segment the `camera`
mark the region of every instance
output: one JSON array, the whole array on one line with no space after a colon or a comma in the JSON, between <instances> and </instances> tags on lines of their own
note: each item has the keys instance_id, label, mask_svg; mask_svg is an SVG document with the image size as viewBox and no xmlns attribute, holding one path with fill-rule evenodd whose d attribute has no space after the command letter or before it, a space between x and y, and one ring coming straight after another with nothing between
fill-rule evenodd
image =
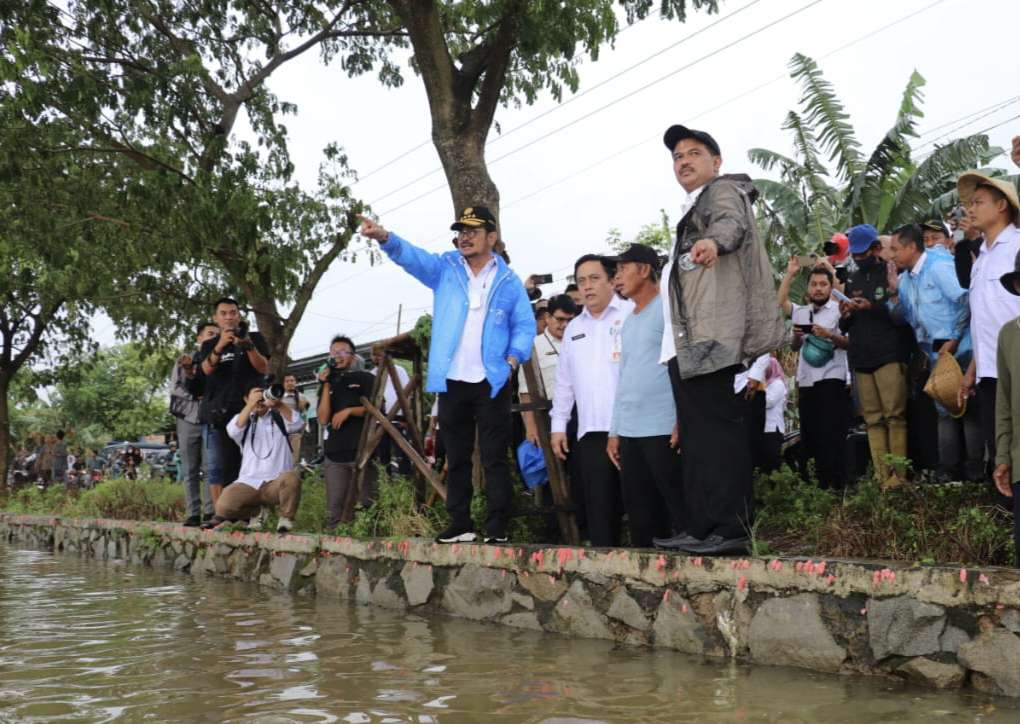
<instances>
[{"instance_id":1,"label":"camera","mask_svg":"<svg viewBox=\"0 0 1020 724\"><path fill-rule=\"evenodd\" d=\"M275 378L273 375L267 375L263 380L262 385L263 399L267 402L279 402L283 397L285 393L283 385L279 383L274 382Z\"/></svg>"},{"instance_id":2,"label":"camera","mask_svg":"<svg viewBox=\"0 0 1020 724\"><path fill-rule=\"evenodd\" d=\"M532 277L535 284L538 285L550 284L553 280L553 274L537 274Z\"/></svg>"},{"instance_id":3,"label":"camera","mask_svg":"<svg viewBox=\"0 0 1020 724\"><path fill-rule=\"evenodd\" d=\"M249 326L247 320L242 320L238 325L238 326L230 330L238 340L242 340L248 338Z\"/></svg>"}]
</instances>

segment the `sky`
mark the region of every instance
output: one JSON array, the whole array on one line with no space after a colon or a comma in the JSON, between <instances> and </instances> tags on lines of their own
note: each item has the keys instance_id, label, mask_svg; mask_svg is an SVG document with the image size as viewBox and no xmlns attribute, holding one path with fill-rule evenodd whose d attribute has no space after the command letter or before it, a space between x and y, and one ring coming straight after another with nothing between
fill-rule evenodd
<instances>
[{"instance_id":1,"label":"sky","mask_svg":"<svg viewBox=\"0 0 1020 724\"><path fill-rule=\"evenodd\" d=\"M926 78L918 152L932 149L932 144L997 126L988 133L993 144L1006 148L1020 129L1015 49L1000 29L1020 27L1020 2L999 0L721 0L719 14L690 13L685 25L654 16L623 30L613 47L602 48L598 61L581 64L579 92L559 103L546 94L532 106L499 109L486 152L490 174L500 191L502 233L518 275L553 273L554 283L542 288L546 296L562 291L575 259L585 253L605 251L609 229L618 228L626 240L665 211L674 219L683 199L661 134L676 122L709 131L722 147L723 172L764 175L747 160L747 150L758 146L792 155L790 136L780 128L788 111L797 107L799 93L786 64L798 52L816 59L848 111L866 155L893 123L904 87L915 68ZM335 141L342 145L361 180L353 187L385 227L429 251L448 251L454 211L437 155L430 142L430 120L423 83L405 63L405 83L398 89L384 88L371 74L350 80L336 64L326 67L315 54L307 54L277 70L268 83L273 92L299 109L286 119L297 180L313 190L324 146ZM388 260L372 265L362 253L356 263L335 261L318 287L289 349L292 359L326 351L331 336L342 331L360 344L389 336L409 329L431 306L431 292ZM92 328L100 344L115 343L115 329L108 319L97 317ZM1004 156L994 165L1011 166ZM354 248L368 243L356 236Z\"/></svg>"}]
</instances>

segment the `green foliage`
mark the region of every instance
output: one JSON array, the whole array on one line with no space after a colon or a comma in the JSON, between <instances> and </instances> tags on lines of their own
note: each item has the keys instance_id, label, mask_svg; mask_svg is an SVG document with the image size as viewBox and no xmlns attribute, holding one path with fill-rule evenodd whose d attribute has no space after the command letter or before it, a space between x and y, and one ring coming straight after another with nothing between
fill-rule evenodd
<instances>
[{"instance_id":1,"label":"green foliage","mask_svg":"<svg viewBox=\"0 0 1020 724\"><path fill-rule=\"evenodd\" d=\"M379 471L379 495L375 505L356 510L354 522L338 527L338 533L358 537L435 537L447 523L445 509L439 504L430 508L418 502L412 480L400 475L391 475L380 466Z\"/></svg>"},{"instance_id":2,"label":"green foliage","mask_svg":"<svg viewBox=\"0 0 1020 724\"><path fill-rule=\"evenodd\" d=\"M3 509L9 512L28 514L48 514L71 517L138 520L173 521L182 519L184 510L184 493L181 485L160 479L141 479L113 478L99 483L94 488L83 491L69 490L60 485L53 485L42 491L33 486L15 492L3 503Z\"/></svg>"},{"instance_id":3,"label":"green foliage","mask_svg":"<svg viewBox=\"0 0 1020 724\"><path fill-rule=\"evenodd\" d=\"M962 171L981 167L1003 152L989 145L986 135L975 135L936 146L926 158L914 159L909 142L916 137L925 80L916 70L908 80L892 126L869 155L864 156L845 108L815 61L797 53L790 62L791 77L802 85L801 111L790 111L782 128L791 132L794 152L792 156L761 148L750 149L748 158L765 171L775 173L779 180L755 179L760 194L759 223L776 271L780 273L791 255L817 252L833 233L861 223L871 223L881 231L948 212L955 200L955 180ZM1002 175L1002 170L993 170L993 175Z\"/></svg>"},{"instance_id":4,"label":"green foliage","mask_svg":"<svg viewBox=\"0 0 1020 724\"><path fill-rule=\"evenodd\" d=\"M667 254L671 251L673 244L673 229L668 215L665 210L660 210L661 218L659 222L644 225L632 239L624 241L620 230L613 227L608 233L606 241L611 250L615 253L621 253L627 249L632 242L646 245L654 249L661 254Z\"/></svg>"}]
</instances>

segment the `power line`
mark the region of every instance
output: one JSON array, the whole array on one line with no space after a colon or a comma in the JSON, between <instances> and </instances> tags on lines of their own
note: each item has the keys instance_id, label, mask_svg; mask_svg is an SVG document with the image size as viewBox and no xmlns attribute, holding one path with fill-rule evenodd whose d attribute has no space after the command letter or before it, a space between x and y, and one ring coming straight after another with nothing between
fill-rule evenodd
<instances>
[{"instance_id":1,"label":"power line","mask_svg":"<svg viewBox=\"0 0 1020 724\"><path fill-rule=\"evenodd\" d=\"M825 0L813 0L807 4L727 44L630 92L534 139L488 162L489 167L569 128L682 72L771 28L799 14L824 1ZM426 191L384 212L379 216L386 216L436 192L447 187L444 183Z\"/></svg>"},{"instance_id":2,"label":"power line","mask_svg":"<svg viewBox=\"0 0 1020 724\"><path fill-rule=\"evenodd\" d=\"M928 130L918 137L923 138L932 134L950 125L993 109L998 110L1007 105L1020 100L1020 96L1014 96L1014 97L997 102L989 106L974 111L964 116L947 122Z\"/></svg>"},{"instance_id":3,"label":"power line","mask_svg":"<svg viewBox=\"0 0 1020 724\"><path fill-rule=\"evenodd\" d=\"M432 139L426 139L415 146L394 157L360 177L352 184L352 187L403 159L408 155L418 150L431 144ZM658 8L654 8L644 17L639 19L635 22L624 27L616 35L617 38L627 31L658 14L661 10ZM507 135L533 121L529 121L509 131L503 135ZM567 102L556 105L554 108L562 107ZM750 4L754 4L761 0L755 0ZM492 142L498 141L498 138Z\"/></svg>"},{"instance_id":4,"label":"power line","mask_svg":"<svg viewBox=\"0 0 1020 724\"><path fill-rule=\"evenodd\" d=\"M484 144L488 147L506 138L514 133L563 108L589 94L658 57L674 49L759 3L762 0L753 0L748 4L667 46L629 66L598 83L589 87L518 125L502 133ZM442 167L438 166L373 200L369 205L372 206L407 188L442 171Z\"/></svg>"},{"instance_id":5,"label":"power line","mask_svg":"<svg viewBox=\"0 0 1020 724\"><path fill-rule=\"evenodd\" d=\"M934 144L946 137L951 136L960 130L989 116L993 115L1007 107L1020 101L1020 95L1006 101L989 111L968 120L933 139L920 144L911 150L915 152L927 145ZM956 123L969 116L963 116L950 123ZM978 134L968 134L971 135L980 135Z\"/></svg>"}]
</instances>

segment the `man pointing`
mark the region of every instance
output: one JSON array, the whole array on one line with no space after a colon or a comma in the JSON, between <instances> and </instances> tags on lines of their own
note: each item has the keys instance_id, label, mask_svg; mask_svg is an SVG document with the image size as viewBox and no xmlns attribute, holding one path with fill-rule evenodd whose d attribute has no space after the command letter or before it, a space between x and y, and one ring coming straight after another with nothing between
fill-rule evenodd
<instances>
[{"instance_id":1,"label":"man pointing","mask_svg":"<svg viewBox=\"0 0 1020 724\"><path fill-rule=\"evenodd\" d=\"M441 543L474 542L476 537L470 514L472 457L477 430L487 498L486 542L506 542L512 491L507 451L512 429L510 377L522 362L529 360L536 327L534 317L523 283L493 251L498 239L495 216L485 206L466 207L451 228L457 232L456 251L437 254L420 249L363 215L360 234L377 241L384 252L399 266L434 291L433 320L426 391L439 393L439 425L449 464L447 508L451 525L436 538Z\"/></svg>"}]
</instances>

